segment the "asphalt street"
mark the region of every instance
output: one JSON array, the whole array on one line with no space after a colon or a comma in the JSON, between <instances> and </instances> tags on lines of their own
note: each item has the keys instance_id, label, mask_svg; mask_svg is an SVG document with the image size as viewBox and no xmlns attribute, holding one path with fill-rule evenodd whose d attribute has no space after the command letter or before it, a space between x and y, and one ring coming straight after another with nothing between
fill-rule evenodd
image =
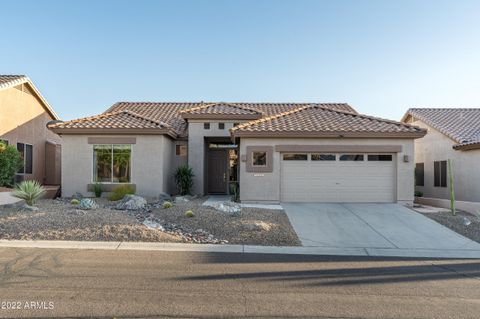
<instances>
[{"instance_id":1,"label":"asphalt street","mask_svg":"<svg viewBox=\"0 0 480 319\"><path fill-rule=\"evenodd\" d=\"M56 249L0 248L0 317L83 317L90 316L111 318L132 317L289 317L367 318L478 318L480 313L480 260L445 260L351 257L182 252Z\"/></svg>"}]
</instances>

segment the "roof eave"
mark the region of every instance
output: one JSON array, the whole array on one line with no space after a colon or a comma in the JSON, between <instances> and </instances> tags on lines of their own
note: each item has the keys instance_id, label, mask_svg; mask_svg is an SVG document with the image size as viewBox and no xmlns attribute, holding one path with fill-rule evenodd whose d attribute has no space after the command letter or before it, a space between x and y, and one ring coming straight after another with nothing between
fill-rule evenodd
<instances>
[{"instance_id":1,"label":"roof eave","mask_svg":"<svg viewBox=\"0 0 480 319\"><path fill-rule=\"evenodd\" d=\"M232 138L241 137L270 137L293 138L411 138L413 139L420 138L426 135L426 131L416 132L341 132L343 131L335 132L304 131L272 131L264 132L242 131L233 131L231 134Z\"/></svg>"},{"instance_id":2,"label":"roof eave","mask_svg":"<svg viewBox=\"0 0 480 319\"><path fill-rule=\"evenodd\" d=\"M464 151L480 149L480 141L479 143L463 144L464 145L460 144L454 145L452 148L455 150L460 150Z\"/></svg>"},{"instance_id":3,"label":"roof eave","mask_svg":"<svg viewBox=\"0 0 480 319\"><path fill-rule=\"evenodd\" d=\"M140 135L168 135L173 138L177 138L177 134L173 130L165 128L158 129L138 128L57 128L49 128L53 133L64 135L85 135L89 134L102 135L133 135L131 134Z\"/></svg>"}]
</instances>

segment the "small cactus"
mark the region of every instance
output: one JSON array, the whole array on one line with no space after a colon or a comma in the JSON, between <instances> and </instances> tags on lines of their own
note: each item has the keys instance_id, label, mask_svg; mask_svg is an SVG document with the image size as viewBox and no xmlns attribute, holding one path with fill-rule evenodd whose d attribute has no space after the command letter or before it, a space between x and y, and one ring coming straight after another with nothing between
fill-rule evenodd
<instances>
[{"instance_id":1,"label":"small cactus","mask_svg":"<svg viewBox=\"0 0 480 319\"><path fill-rule=\"evenodd\" d=\"M185 216L188 218L191 218L195 216L192 210L189 210L185 212Z\"/></svg>"},{"instance_id":2,"label":"small cactus","mask_svg":"<svg viewBox=\"0 0 480 319\"><path fill-rule=\"evenodd\" d=\"M163 208L166 209L171 208L173 205L171 202L167 201L166 200L163 204Z\"/></svg>"},{"instance_id":3,"label":"small cactus","mask_svg":"<svg viewBox=\"0 0 480 319\"><path fill-rule=\"evenodd\" d=\"M74 198L75 199L72 199L70 203L73 205L77 205L81 202L79 200Z\"/></svg>"}]
</instances>

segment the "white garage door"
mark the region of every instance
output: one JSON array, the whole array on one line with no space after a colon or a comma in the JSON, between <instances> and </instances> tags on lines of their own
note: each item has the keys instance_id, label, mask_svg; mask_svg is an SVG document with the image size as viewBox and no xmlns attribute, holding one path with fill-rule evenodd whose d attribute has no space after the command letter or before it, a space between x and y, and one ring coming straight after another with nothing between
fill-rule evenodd
<instances>
[{"instance_id":1,"label":"white garage door","mask_svg":"<svg viewBox=\"0 0 480 319\"><path fill-rule=\"evenodd\" d=\"M282 201L289 202L394 202L396 198L396 163L394 154L302 154L281 154L281 193Z\"/></svg>"}]
</instances>

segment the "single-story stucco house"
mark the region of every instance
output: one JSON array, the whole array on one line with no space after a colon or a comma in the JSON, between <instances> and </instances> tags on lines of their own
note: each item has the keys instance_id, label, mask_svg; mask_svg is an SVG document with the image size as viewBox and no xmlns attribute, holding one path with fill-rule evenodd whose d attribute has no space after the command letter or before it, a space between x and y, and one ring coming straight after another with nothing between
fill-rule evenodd
<instances>
[{"instance_id":1,"label":"single-story stucco house","mask_svg":"<svg viewBox=\"0 0 480 319\"><path fill-rule=\"evenodd\" d=\"M155 197L161 192L176 193L173 174L176 167L183 164L191 166L195 174L194 194L228 194L231 183L238 183L241 202L255 202L274 203L282 201L301 202L412 202L414 197L414 139L425 136L426 130L411 125L359 114L349 104L241 103L143 103L119 102L100 115L49 125L52 131L62 136L62 196L70 196L77 192L90 196L93 183L100 182L106 191L121 183L133 184L138 194Z\"/></svg>"},{"instance_id":2,"label":"single-story stucco house","mask_svg":"<svg viewBox=\"0 0 480 319\"><path fill-rule=\"evenodd\" d=\"M405 123L412 124L427 130L426 136L415 141L416 186L416 190L423 193L423 198L418 198L419 202L448 208L450 204L450 185L447 161L451 160L454 182L455 196L458 208L472 212L480 212L480 109L476 108L410 108L401 120Z\"/></svg>"},{"instance_id":3,"label":"single-story stucco house","mask_svg":"<svg viewBox=\"0 0 480 319\"><path fill-rule=\"evenodd\" d=\"M47 122L59 120L58 116L30 79L24 75L0 75L0 142L16 147L23 157L24 164L15 177L15 182L20 182L24 180L34 180L47 185L60 185L60 167L61 139L57 134L47 129ZM55 195L55 187L53 187L53 191Z\"/></svg>"}]
</instances>

